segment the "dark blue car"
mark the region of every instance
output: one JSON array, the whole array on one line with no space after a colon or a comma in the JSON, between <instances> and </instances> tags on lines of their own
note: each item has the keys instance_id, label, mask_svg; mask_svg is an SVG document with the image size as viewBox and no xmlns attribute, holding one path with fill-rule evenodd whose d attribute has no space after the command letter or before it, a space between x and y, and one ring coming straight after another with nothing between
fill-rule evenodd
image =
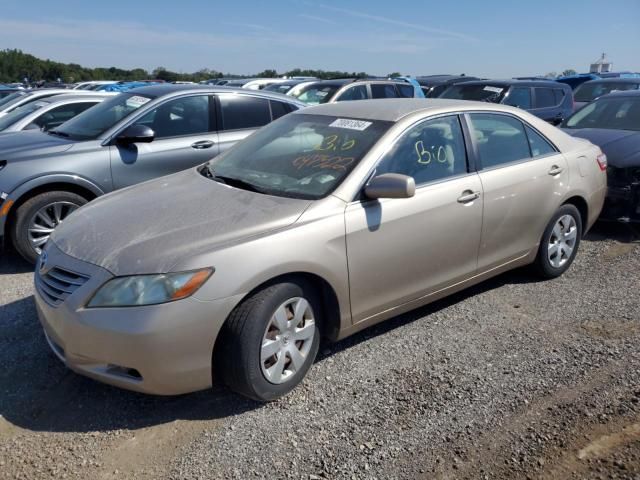
<instances>
[{"instance_id":1,"label":"dark blue car","mask_svg":"<svg viewBox=\"0 0 640 480\"><path fill-rule=\"evenodd\" d=\"M553 125L557 125L570 116L573 111L573 94L570 86L553 81L537 80L488 80L464 82L450 86L439 98L443 98L482 101L510 105L526 110Z\"/></svg>"},{"instance_id":2,"label":"dark blue car","mask_svg":"<svg viewBox=\"0 0 640 480\"><path fill-rule=\"evenodd\" d=\"M608 192L601 215L601 219L625 222L640 222L640 90L631 90L612 93L599 98L575 113L562 124L562 128L571 135L586 139L599 146L608 158Z\"/></svg>"},{"instance_id":3,"label":"dark blue car","mask_svg":"<svg viewBox=\"0 0 640 480\"><path fill-rule=\"evenodd\" d=\"M586 82L581 85L574 91L575 107L576 110L582 107L588 103L602 96L615 91L638 90L640 87L640 77L617 77L612 78L603 78Z\"/></svg>"}]
</instances>

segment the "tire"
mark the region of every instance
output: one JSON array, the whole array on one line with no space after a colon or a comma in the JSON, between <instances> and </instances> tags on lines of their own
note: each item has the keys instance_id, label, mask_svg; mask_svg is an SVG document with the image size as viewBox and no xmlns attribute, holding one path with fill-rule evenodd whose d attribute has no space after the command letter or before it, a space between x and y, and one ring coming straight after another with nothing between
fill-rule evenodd
<instances>
[{"instance_id":1,"label":"tire","mask_svg":"<svg viewBox=\"0 0 640 480\"><path fill-rule=\"evenodd\" d=\"M242 302L230 315L223 327L217 350L214 354L214 367L226 385L234 391L255 400L265 402L274 400L289 393L301 382L312 365L317 354L320 340L320 328L318 316L322 310L317 294L306 282L287 282L272 285L254 294ZM278 329L277 324L291 326L293 321L283 323L276 321L276 310L283 314L299 306L299 312L304 312L304 316L300 315L297 327L306 326L303 332L293 326L292 330ZM297 360L294 365L291 354L295 348L301 356L295 355ZM276 353L269 357L271 350L263 349L265 345L274 348ZM305 340L295 340L306 335L313 335ZM277 371L283 372L279 379Z\"/></svg>"},{"instance_id":2,"label":"tire","mask_svg":"<svg viewBox=\"0 0 640 480\"><path fill-rule=\"evenodd\" d=\"M583 229L581 216L575 205L567 204L560 207L553 216L547 226L541 239L534 266L538 274L542 277L548 279L556 278L562 275L572 264L578 251Z\"/></svg>"},{"instance_id":3,"label":"tire","mask_svg":"<svg viewBox=\"0 0 640 480\"><path fill-rule=\"evenodd\" d=\"M36 195L20 205L16 211L15 220L10 232L13 245L20 255L33 264L37 261L40 251L53 229L67 217L74 210L87 203L85 198L74 193L63 191L51 191ZM31 233L31 227L33 221L50 231L49 234L43 233ZM43 208L45 212L47 219L42 217ZM38 240L34 243L33 239Z\"/></svg>"}]
</instances>

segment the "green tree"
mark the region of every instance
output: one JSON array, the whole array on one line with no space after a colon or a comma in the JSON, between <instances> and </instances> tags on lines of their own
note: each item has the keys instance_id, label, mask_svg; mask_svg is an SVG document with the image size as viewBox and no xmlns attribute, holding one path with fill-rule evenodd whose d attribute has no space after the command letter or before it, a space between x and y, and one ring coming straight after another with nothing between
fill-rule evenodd
<instances>
[{"instance_id":1,"label":"green tree","mask_svg":"<svg viewBox=\"0 0 640 480\"><path fill-rule=\"evenodd\" d=\"M562 72L562 76L572 76L577 74L577 72L573 69L567 69Z\"/></svg>"}]
</instances>

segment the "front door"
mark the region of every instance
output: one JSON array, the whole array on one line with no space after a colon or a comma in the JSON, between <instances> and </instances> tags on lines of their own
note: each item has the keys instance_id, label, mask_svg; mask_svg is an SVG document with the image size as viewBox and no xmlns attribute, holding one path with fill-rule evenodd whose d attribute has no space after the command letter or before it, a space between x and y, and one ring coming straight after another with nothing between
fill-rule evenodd
<instances>
[{"instance_id":1,"label":"front door","mask_svg":"<svg viewBox=\"0 0 640 480\"><path fill-rule=\"evenodd\" d=\"M110 147L111 162L114 187L117 189L176 172L204 163L219 154L218 135L215 129L215 116L212 111L214 103L211 96L200 94L171 99L150 111L135 123L147 125L155 131L155 139L149 143L138 143L128 146L115 144Z\"/></svg>"},{"instance_id":2,"label":"front door","mask_svg":"<svg viewBox=\"0 0 640 480\"><path fill-rule=\"evenodd\" d=\"M439 290L469 277L475 274L482 221L482 194L479 176L468 169L466 150L458 115L451 115L422 121L405 132L380 162L374 174L399 173L411 176L416 180L416 194L413 198L400 199L364 200L351 203L346 209L345 219L351 302L354 323L362 321L376 314Z\"/></svg>"}]
</instances>

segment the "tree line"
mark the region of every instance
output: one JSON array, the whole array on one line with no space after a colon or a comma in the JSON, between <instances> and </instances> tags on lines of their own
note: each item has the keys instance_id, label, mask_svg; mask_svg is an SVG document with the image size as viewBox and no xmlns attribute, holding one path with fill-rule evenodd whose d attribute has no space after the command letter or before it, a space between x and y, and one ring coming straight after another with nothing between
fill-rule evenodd
<instances>
[{"instance_id":1,"label":"tree line","mask_svg":"<svg viewBox=\"0 0 640 480\"><path fill-rule=\"evenodd\" d=\"M217 78L275 77L288 76L311 76L323 79L327 78L352 77L364 78L370 76L365 72L330 71L309 69L295 69L285 72L278 72L274 69L270 69L251 75L241 75L221 72L214 69L205 68L193 73L180 73L171 71L163 67L158 67L151 71L140 68L128 70L114 67L104 68L89 68L73 63L64 63L41 59L17 49L0 50L0 83L22 82L26 79L31 83L44 80L50 82L60 81L66 83L95 80L106 80L129 81L151 79L163 80L168 82L179 81L190 81L197 82Z\"/></svg>"}]
</instances>

